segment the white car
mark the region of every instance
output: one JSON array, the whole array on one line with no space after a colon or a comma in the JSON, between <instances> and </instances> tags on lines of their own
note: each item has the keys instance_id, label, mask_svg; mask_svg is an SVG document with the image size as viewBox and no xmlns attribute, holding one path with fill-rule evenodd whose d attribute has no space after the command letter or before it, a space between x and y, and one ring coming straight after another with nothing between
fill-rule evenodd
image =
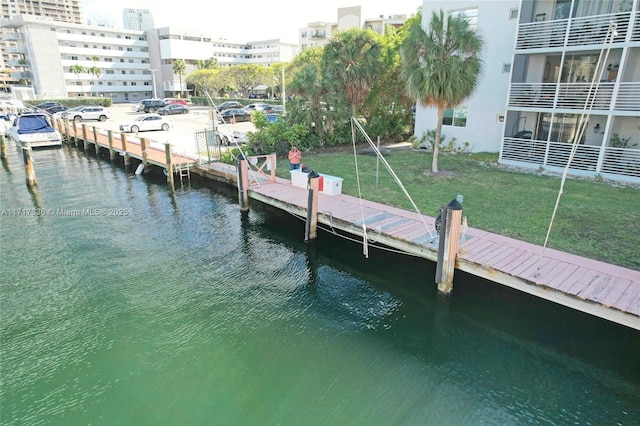
<instances>
[{"instance_id":1,"label":"white car","mask_svg":"<svg viewBox=\"0 0 640 426\"><path fill-rule=\"evenodd\" d=\"M248 143L248 139L247 135L243 132L239 130L230 128L226 126L219 126L218 131L219 143L229 146L232 144L237 145L242 145Z\"/></svg>"},{"instance_id":2,"label":"white car","mask_svg":"<svg viewBox=\"0 0 640 426\"><path fill-rule=\"evenodd\" d=\"M160 130L167 131L173 126L171 120L157 114L147 114L138 117L132 122L121 124L119 127L121 132L127 132L136 133L140 131Z\"/></svg>"},{"instance_id":3,"label":"white car","mask_svg":"<svg viewBox=\"0 0 640 426\"><path fill-rule=\"evenodd\" d=\"M105 121L111 117L110 111L102 106L81 106L69 109L60 113L60 118L78 121L83 120L92 120Z\"/></svg>"}]
</instances>

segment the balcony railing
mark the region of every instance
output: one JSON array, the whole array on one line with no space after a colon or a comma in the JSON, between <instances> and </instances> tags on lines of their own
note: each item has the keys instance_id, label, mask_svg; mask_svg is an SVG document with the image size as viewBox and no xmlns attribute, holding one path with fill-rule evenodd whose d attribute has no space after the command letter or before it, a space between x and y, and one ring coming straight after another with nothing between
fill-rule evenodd
<instances>
[{"instance_id":1,"label":"balcony railing","mask_svg":"<svg viewBox=\"0 0 640 426\"><path fill-rule=\"evenodd\" d=\"M607 39L607 34L611 24L615 24L616 33L613 37L612 44L623 43L626 39L628 32L632 30L631 41L637 41L640 37L640 13L623 12L619 13L559 20L524 23L519 25L516 44L516 50L563 47L566 41L566 46L603 45ZM632 17L635 17L633 25L631 27Z\"/></svg>"},{"instance_id":2,"label":"balcony railing","mask_svg":"<svg viewBox=\"0 0 640 426\"><path fill-rule=\"evenodd\" d=\"M584 172L588 174L605 173L618 176L623 180L640 180L640 149L605 147L586 145L579 145L570 166L570 170ZM511 161L521 163L528 163L534 166L545 166L563 169L568 161L572 147L571 143L551 142L505 137L501 155L501 160ZM598 165L602 153L602 165Z\"/></svg>"},{"instance_id":3,"label":"balcony railing","mask_svg":"<svg viewBox=\"0 0 640 426\"><path fill-rule=\"evenodd\" d=\"M535 84L527 83L512 83L509 95L508 107L543 108L554 108L584 110L592 110L640 111L640 82L602 82L591 87L591 83L539 83ZM618 85L618 92L614 100L616 85Z\"/></svg>"}]
</instances>

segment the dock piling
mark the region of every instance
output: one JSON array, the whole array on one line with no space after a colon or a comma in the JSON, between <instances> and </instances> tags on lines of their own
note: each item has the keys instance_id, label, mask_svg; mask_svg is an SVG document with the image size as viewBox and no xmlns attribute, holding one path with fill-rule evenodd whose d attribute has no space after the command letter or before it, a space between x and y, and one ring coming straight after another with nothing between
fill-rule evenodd
<instances>
[{"instance_id":1,"label":"dock piling","mask_svg":"<svg viewBox=\"0 0 640 426\"><path fill-rule=\"evenodd\" d=\"M24 147L22 147L23 160L25 165L26 185L30 187L37 185L37 181L33 165L31 145L27 142Z\"/></svg>"},{"instance_id":2,"label":"dock piling","mask_svg":"<svg viewBox=\"0 0 640 426\"><path fill-rule=\"evenodd\" d=\"M83 150L86 150L87 149L88 131L88 127L86 124L82 124L82 144Z\"/></svg>"},{"instance_id":3,"label":"dock piling","mask_svg":"<svg viewBox=\"0 0 640 426\"><path fill-rule=\"evenodd\" d=\"M94 144L96 156L97 157L99 156L99 152L100 148L98 141L99 134L98 132L98 128L94 126L93 128Z\"/></svg>"},{"instance_id":4,"label":"dock piling","mask_svg":"<svg viewBox=\"0 0 640 426\"><path fill-rule=\"evenodd\" d=\"M108 136L109 152L109 156L110 160L114 160L115 159L117 154L113 147L113 132L112 130L108 130Z\"/></svg>"},{"instance_id":5,"label":"dock piling","mask_svg":"<svg viewBox=\"0 0 640 426\"><path fill-rule=\"evenodd\" d=\"M0 134L0 159L5 160L7 159L7 142L5 136L2 134Z\"/></svg>"},{"instance_id":6,"label":"dock piling","mask_svg":"<svg viewBox=\"0 0 640 426\"><path fill-rule=\"evenodd\" d=\"M237 172L238 190L239 202L241 211L249 211L248 190L248 167L247 160L241 153L237 160Z\"/></svg>"},{"instance_id":7,"label":"dock piling","mask_svg":"<svg viewBox=\"0 0 640 426\"><path fill-rule=\"evenodd\" d=\"M172 151L171 144L167 142L166 144L165 142L165 152L167 168L167 181L173 189L174 183L174 178L172 160Z\"/></svg>"},{"instance_id":8,"label":"dock piling","mask_svg":"<svg viewBox=\"0 0 640 426\"><path fill-rule=\"evenodd\" d=\"M144 169L145 173L148 169L148 159L147 161L148 155L148 147L149 143L147 138L140 138L141 151L142 157L142 163L144 167Z\"/></svg>"},{"instance_id":9,"label":"dock piling","mask_svg":"<svg viewBox=\"0 0 640 426\"><path fill-rule=\"evenodd\" d=\"M127 149L127 137L126 133L121 132L120 135L123 153L124 165L125 167L129 165L130 163L130 158Z\"/></svg>"},{"instance_id":10,"label":"dock piling","mask_svg":"<svg viewBox=\"0 0 640 426\"><path fill-rule=\"evenodd\" d=\"M438 286L438 291L443 294L450 294L453 287L453 278L458 250L462 213L462 196L459 196L450 202L441 212L442 224L440 235L436 273L436 282Z\"/></svg>"},{"instance_id":11,"label":"dock piling","mask_svg":"<svg viewBox=\"0 0 640 426\"><path fill-rule=\"evenodd\" d=\"M307 217L305 229L305 242L315 239L317 235L318 197L320 176L317 172L311 170L308 175L308 194Z\"/></svg>"}]
</instances>

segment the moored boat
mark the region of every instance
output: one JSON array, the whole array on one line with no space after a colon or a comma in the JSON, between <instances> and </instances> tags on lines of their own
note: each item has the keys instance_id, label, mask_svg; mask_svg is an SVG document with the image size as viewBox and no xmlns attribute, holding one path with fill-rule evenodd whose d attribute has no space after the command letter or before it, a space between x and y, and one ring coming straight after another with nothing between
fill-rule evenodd
<instances>
[{"instance_id":1,"label":"moored boat","mask_svg":"<svg viewBox=\"0 0 640 426\"><path fill-rule=\"evenodd\" d=\"M52 126L48 116L42 113L26 113L20 115L15 118L11 126L8 128L7 133L15 142L19 146L25 146L26 143L29 143L31 147L39 147L62 146L62 135Z\"/></svg>"}]
</instances>

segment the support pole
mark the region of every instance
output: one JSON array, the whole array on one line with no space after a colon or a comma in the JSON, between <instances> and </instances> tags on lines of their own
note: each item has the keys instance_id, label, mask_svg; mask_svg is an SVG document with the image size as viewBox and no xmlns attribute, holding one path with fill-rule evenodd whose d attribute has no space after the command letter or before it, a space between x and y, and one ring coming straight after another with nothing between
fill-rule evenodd
<instances>
[{"instance_id":1,"label":"support pole","mask_svg":"<svg viewBox=\"0 0 640 426\"><path fill-rule=\"evenodd\" d=\"M108 130L108 136L109 152L109 156L110 160L114 160L115 159L117 154L116 153L113 147L113 132L112 130Z\"/></svg>"},{"instance_id":2,"label":"support pole","mask_svg":"<svg viewBox=\"0 0 640 426\"><path fill-rule=\"evenodd\" d=\"M462 213L462 205L457 199L453 199L442 212L442 230L440 236L438 255L438 261L436 271L436 282L438 286L438 291L443 294L450 294L453 287L453 281L456 259L458 251Z\"/></svg>"},{"instance_id":3,"label":"support pole","mask_svg":"<svg viewBox=\"0 0 640 426\"><path fill-rule=\"evenodd\" d=\"M130 164L130 158L127 149L127 137L126 133L120 133L121 142L122 146L123 153L124 165L127 166Z\"/></svg>"},{"instance_id":4,"label":"support pole","mask_svg":"<svg viewBox=\"0 0 640 426\"><path fill-rule=\"evenodd\" d=\"M249 211L248 196L248 167L247 160L241 153L237 160L237 173L239 202L241 211Z\"/></svg>"},{"instance_id":5,"label":"support pole","mask_svg":"<svg viewBox=\"0 0 640 426\"><path fill-rule=\"evenodd\" d=\"M28 141L22 149L23 159L25 165L26 185L30 187L37 185L37 181L33 165L32 156L32 152L30 144Z\"/></svg>"},{"instance_id":6,"label":"support pole","mask_svg":"<svg viewBox=\"0 0 640 426\"><path fill-rule=\"evenodd\" d=\"M140 138L141 149L142 157L142 163L144 167L144 169L145 173L148 169L148 160L147 162L148 153L147 148L148 150L148 140L145 138Z\"/></svg>"},{"instance_id":7,"label":"support pole","mask_svg":"<svg viewBox=\"0 0 640 426\"><path fill-rule=\"evenodd\" d=\"M100 156L99 155L100 145L99 147L98 141L99 133L98 135L98 130L94 125L93 130L93 134L94 138L95 148L96 157Z\"/></svg>"},{"instance_id":8,"label":"support pole","mask_svg":"<svg viewBox=\"0 0 640 426\"><path fill-rule=\"evenodd\" d=\"M88 129L86 124L82 124L82 140L83 150L87 150Z\"/></svg>"},{"instance_id":9,"label":"support pole","mask_svg":"<svg viewBox=\"0 0 640 426\"><path fill-rule=\"evenodd\" d=\"M7 143L6 139L4 135L0 134L0 159L5 160L7 159Z\"/></svg>"},{"instance_id":10,"label":"support pole","mask_svg":"<svg viewBox=\"0 0 640 426\"><path fill-rule=\"evenodd\" d=\"M172 160L172 151L171 144L169 143L165 143L165 150L167 169L167 181L173 189L174 183L174 178Z\"/></svg>"},{"instance_id":11,"label":"support pole","mask_svg":"<svg viewBox=\"0 0 640 426\"><path fill-rule=\"evenodd\" d=\"M308 173L308 192L307 215L305 230L305 242L316 239L317 235L317 223L318 207L319 179L320 175L313 170Z\"/></svg>"},{"instance_id":12,"label":"support pole","mask_svg":"<svg viewBox=\"0 0 640 426\"><path fill-rule=\"evenodd\" d=\"M74 120L72 120L73 136L74 146L77 146L78 138L78 133L77 122ZM68 120L67 121L68 123Z\"/></svg>"}]
</instances>

